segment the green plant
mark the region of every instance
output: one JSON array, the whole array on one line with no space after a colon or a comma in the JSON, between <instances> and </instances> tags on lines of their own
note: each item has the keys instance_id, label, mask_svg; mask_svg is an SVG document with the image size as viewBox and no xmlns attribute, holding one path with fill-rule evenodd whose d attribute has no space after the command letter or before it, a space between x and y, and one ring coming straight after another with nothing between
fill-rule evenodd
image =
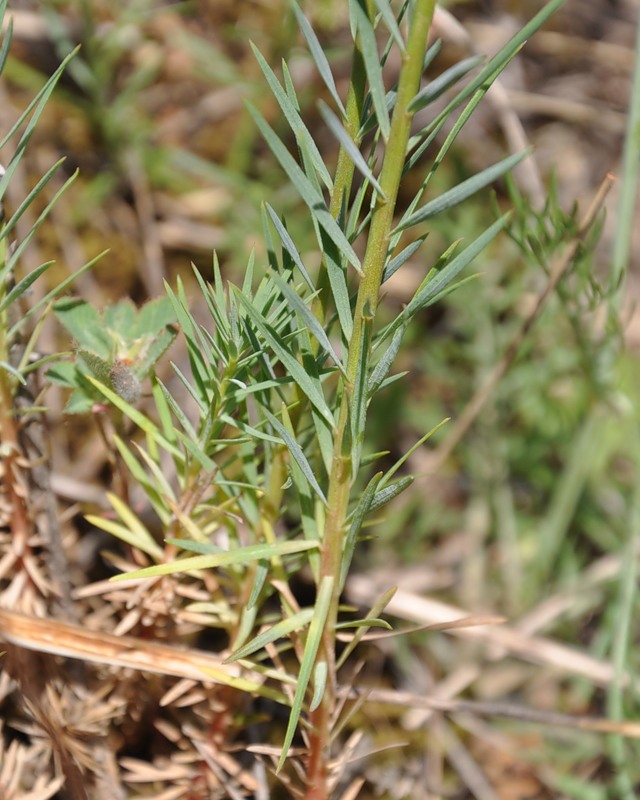
<instances>
[{"instance_id":1,"label":"green plant","mask_svg":"<svg viewBox=\"0 0 640 800\"><path fill-rule=\"evenodd\" d=\"M151 379L158 423L141 414L88 361L81 348L78 353L90 370L91 397L102 396L144 430L148 445L133 448L116 438L117 450L141 485L164 528L164 550L120 502L113 502L122 522L92 520L140 549L157 564L121 575L122 579L171 577L175 582L216 566L222 570L219 586L227 591L195 606L211 626L225 628L233 645L230 658L260 673L265 653L275 660L269 675L295 688L278 768L282 770L297 729L303 733L308 753L304 770L306 798L327 798L335 778L328 773L332 739L342 723L336 718L338 671L364 633L373 626L386 625L379 617L390 597L386 592L363 619L340 614L340 597L365 520L410 485L411 476L396 477L409 455L431 435L427 434L389 469L372 471L380 455L367 450L366 414L376 395L400 377L389 374L407 328L415 316L465 281L458 275L505 226L502 216L462 250L456 241L441 254L405 308L387 325L375 324L381 285L415 253L424 238L424 223L492 183L519 162L525 154L513 155L424 204L422 199L455 138L492 83L529 35L562 3L552 2L454 95L443 111L413 130L412 118L478 66L476 59L457 66L439 80L420 89L422 71L437 53L437 44L427 51L427 39L434 7L432 0L403 5L397 19L385 1L349 4L355 51L348 97L344 105L316 36L297 6L293 10L336 110L322 104L320 113L341 147L332 176L300 114L295 88L285 62L282 85L258 51L255 55L295 137L299 158L295 158L258 111L249 106L257 127L306 205L323 259L317 276L309 273L284 223L268 203L264 208L264 230L269 262L266 271L250 258L242 285L226 289L216 262L212 285L195 273L211 317L204 325L194 319L182 284L167 291L188 352L191 377L175 364L174 370L196 409L196 419L189 418L174 395L156 377ZM406 213L395 219L396 200L403 173L426 162L426 176ZM317 592L312 605L299 608L290 585L303 566L310 570ZM383 65L393 47L401 52L402 69L396 86L386 89ZM335 646L338 630L356 628L350 644L338 659ZM168 482L160 466L162 452L172 459L176 484ZM440 146L435 138L456 109L463 109ZM376 39L383 30L386 42L381 60ZM99 354L104 372L109 365L106 353ZM280 609L274 622L273 599Z\"/></svg>"},{"instance_id":2,"label":"green plant","mask_svg":"<svg viewBox=\"0 0 640 800\"><path fill-rule=\"evenodd\" d=\"M461 130L500 72L531 34L563 3L552 1L488 63L468 58L421 88L424 70L438 55L439 42L427 47L434 0L406 1L394 11L386 0L351 0L352 70L347 99L343 99L316 34L297 4L291 7L327 93L319 113L340 150L333 170L307 123L287 62L279 78L256 48L255 58L291 132L278 137L259 110L248 105L253 121L308 211L286 220L267 202L262 211L266 255L251 255L239 285L226 281L215 257L210 283L194 268L201 304L192 302L186 278L138 310L128 300L97 307L75 297L53 300L69 283L65 282L23 318L49 307L73 339L74 353L64 362L58 352L34 361L38 326L22 349L19 336L26 322L9 319L46 266L11 284L15 255L5 252L0 303L0 422L4 474L10 493L17 579L41 588L45 571L65 571L42 560L23 485L24 451L22 419L38 414L36 400L20 405L22 387L46 364L50 381L73 390L66 411L95 418L117 481L109 497L112 513L86 515L88 524L117 538L123 547L106 558L121 573L111 582L80 588L77 596L102 596L99 626L90 630L93 661L210 682L194 691L192 725L163 720L162 731L192 770L179 774L177 794L212 797L228 776L230 796L250 796L252 783L214 755L237 738L271 759L287 790L310 799L357 794L358 780L348 783L346 761L332 758L361 708L361 698L345 706L354 651L371 628L390 628L381 617L395 590L383 590L363 615L343 603L356 550L376 523L399 537L404 514L383 523L386 506L411 485L410 462L440 426L444 411L431 410L430 430L403 452L379 452L371 422L398 412L382 400L401 385L402 373L392 373L406 353L408 338L422 334L419 317L439 300L462 319L465 347L456 349L465 371L481 377L501 349L503 332L490 321L514 307L525 283L513 279L493 306L462 271L487 248L495 249L505 227L527 259L546 270L557 248L570 244L571 285L551 285L556 301L553 322L574 335L574 349L555 351L549 325L536 343L546 370L516 363L510 377L528 388L510 410L519 434L510 438L491 407L463 461L489 499L495 505L505 553L516 514L502 474L530 458L527 423L547 425L540 451L565 450L571 424L603 387L583 309L607 294L590 276L578 226L573 214L563 214L552 195L545 209L535 214L513 190L516 215L471 216L459 223L464 235L437 253L409 301L398 311L379 303L385 281L417 256L425 261L423 242L436 225L441 235L459 224L435 220L509 172L525 154L516 154L432 198L437 173ZM585 563L563 541L592 461L578 446L560 481L546 464L544 478L561 508L534 542L545 544L523 581L519 551L501 567L512 609L527 609L558 561L563 576L577 572ZM131 700L131 685L110 676L95 697L113 692L112 708L99 707L75 736L67 713L59 753L69 791L83 797L84 776L101 772L81 744L102 738L115 709L129 703L122 730L145 715ZM191 643L204 629L219 630L220 658L158 645L164 641ZM542 398L550 373L565 377L572 369L580 379L563 405ZM163 754L150 747L153 765L130 778L158 795ZM635 575L630 558L618 603L629 629ZM629 796L633 780L621 738L612 741L611 757L625 768L619 790ZM535 315L516 321L498 377L533 323ZM153 702L170 707L177 688L140 681ZM406 211L397 202L402 178L424 172ZM117 151L117 120L137 96L135 79L108 124ZM413 359L419 368L431 355L446 374L449 350L430 346ZM615 641L620 684L629 670L627 632ZM316 238L320 267L310 268L297 232ZM266 703L276 703L266 737L254 733ZM610 692L613 712L622 719L622 689ZM161 360L174 342L172 372L167 379ZM403 544L414 559L420 533L410 533ZM584 783L556 777L555 785L584 791ZM621 525L593 540L615 544ZM4 247L15 228L14 214L0 236ZM389 70L391 49L399 54L399 76ZM397 661L410 672L410 643ZM42 715L23 681L34 719ZM54 628L83 642L80 629ZM431 111L446 90L444 111ZM59 71L38 97L43 103ZM72 647L53 651L86 657ZM576 443L590 445L592 428ZM108 637L105 618L118 634ZM477 591L494 589L487 580Z\"/></svg>"}]
</instances>

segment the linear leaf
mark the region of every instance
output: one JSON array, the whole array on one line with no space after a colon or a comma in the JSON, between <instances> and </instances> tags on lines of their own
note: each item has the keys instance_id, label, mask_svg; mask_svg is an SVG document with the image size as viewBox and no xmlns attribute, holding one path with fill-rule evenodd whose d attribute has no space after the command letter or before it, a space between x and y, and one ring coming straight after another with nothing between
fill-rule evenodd
<instances>
[{"instance_id":1,"label":"linear leaf","mask_svg":"<svg viewBox=\"0 0 640 800\"><path fill-rule=\"evenodd\" d=\"M268 630L264 631L242 647L232 653L223 663L235 661L239 659L243 659L273 642L281 638L294 631L302 628L309 624L314 614L314 608L306 608L272 626Z\"/></svg>"},{"instance_id":2,"label":"linear leaf","mask_svg":"<svg viewBox=\"0 0 640 800\"><path fill-rule=\"evenodd\" d=\"M328 209L322 196L313 185L261 114L251 103L247 102L247 107L264 138L303 200L307 205L313 216L359 274L362 274L361 264L354 250Z\"/></svg>"},{"instance_id":3,"label":"linear leaf","mask_svg":"<svg viewBox=\"0 0 640 800\"><path fill-rule=\"evenodd\" d=\"M294 243L285 227L274 210L269 203L264 203L266 209L286 251L291 257L311 291L315 291L315 287L303 263L299 253Z\"/></svg>"},{"instance_id":4,"label":"linear leaf","mask_svg":"<svg viewBox=\"0 0 640 800\"><path fill-rule=\"evenodd\" d=\"M319 73L344 118L348 117L346 111L338 93L330 66L322 47L315 34L312 27L300 9L296 1L291 3L300 28L307 42L311 54L316 64Z\"/></svg>"},{"instance_id":5,"label":"linear leaf","mask_svg":"<svg viewBox=\"0 0 640 800\"><path fill-rule=\"evenodd\" d=\"M157 560L163 558L163 549L155 541L147 529L129 507L114 494L108 492L107 497L123 524L92 515L87 515L86 519L91 524L108 532Z\"/></svg>"},{"instance_id":6,"label":"linear leaf","mask_svg":"<svg viewBox=\"0 0 640 800\"><path fill-rule=\"evenodd\" d=\"M357 541L364 519L371 508L377 489L379 483L384 473L380 472L372 477L364 491L353 513L350 527L345 540L344 548L340 572L340 588L343 590L349 570Z\"/></svg>"},{"instance_id":7,"label":"linear leaf","mask_svg":"<svg viewBox=\"0 0 640 800\"><path fill-rule=\"evenodd\" d=\"M310 401L333 429L335 422L320 388L310 377L299 362L285 346L282 339L274 329L268 324L264 318L242 294L236 290L237 296L248 315L278 358L282 363L290 375Z\"/></svg>"},{"instance_id":8,"label":"linear leaf","mask_svg":"<svg viewBox=\"0 0 640 800\"><path fill-rule=\"evenodd\" d=\"M265 408L263 411L286 445L309 484L323 503L327 506L327 501L325 495L320 487L308 461L301 447L284 425L272 414Z\"/></svg>"},{"instance_id":9,"label":"linear leaf","mask_svg":"<svg viewBox=\"0 0 640 800\"><path fill-rule=\"evenodd\" d=\"M361 627L355 634L352 640L347 645L341 654L336 664L336 669L338 669L344 664L348 657L367 632L368 627ZM382 612L398 590L394 587L385 592L373 605L367 617L377 618Z\"/></svg>"},{"instance_id":10,"label":"linear leaf","mask_svg":"<svg viewBox=\"0 0 640 800\"><path fill-rule=\"evenodd\" d=\"M321 115L325 123L336 138L354 165L385 201L386 197L381 187L359 149L338 118L330 108L323 101L319 101L318 107Z\"/></svg>"},{"instance_id":11,"label":"linear leaf","mask_svg":"<svg viewBox=\"0 0 640 800\"><path fill-rule=\"evenodd\" d=\"M321 347L325 350L342 373L346 378L346 373L343 366L332 345L324 329L318 320L298 294L292 288L289 283L276 273L272 273L271 277L280 289L289 303L291 308L295 311L306 328L314 335Z\"/></svg>"},{"instance_id":12,"label":"linear leaf","mask_svg":"<svg viewBox=\"0 0 640 800\"><path fill-rule=\"evenodd\" d=\"M41 265L33 270L14 286L12 290L8 293L0 305L0 311L3 311L11 305L16 300L24 294L35 281L56 262L50 261Z\"/></svg>"},{"instance_id":13,"label":"linear leaf","mask_svg":"<svg viewBox=\"0 0 640 800\"><path fill-rule=\"evenodd\" d=\"M382 280L383 284L387 280L401 268L421 246L427 237L426 234L412 242L399 253L399 254L389 261L384 270Z\"/></svg>"},{"instance_id":14,"label":"linear leaf","mask_svg":"<svg viewBox=\"0 0 640 800\"><path fill-rule=\"evenodd\" d=\"M438 77L431 81L414 97L409 106L409 111L416 112L424 108L434 101L484 60L484 56L473 56L459 62L442 73Z\"/></svg>"},{"instance_id":15,"label":"linear leaf","mask_svg":"<svg viewBox=\"0 0 640 800\"><path fill-rule=\"evenodd\" d=\"M385 141L389 139L390 127L390 120L382 74L382 69L374 29L366 13L357 0L349 0L350 16L356 23L357 33L360 38L361 49L370 89L371 97L382 136Z\"/></svg>"},{"instance_id":16,"label":"linear leaf","mask_svg":"<svg viewBox=\"0 0 640 800\"><path fill-rule=\"evenodd\" d=\"M315 663L313 674L313 695L309 705L309 711L312 712L319 706L323 698L328 676L328 664L324 659Z\"/></svg>"},{"instance_id":17,"label":"linear leaf","mask_svg":"<svg viewBox=\"0 0 640 800\"><path fill-rule=\"evenodd\" d=\"M367 389L369 398L374 395L380 388L392 365L395 360L404 334L407 326L401 326L396 332L390 344L382 357L373 370L370 376Z\"/></svg>"},{"instance_id":18,"label":"linear leaf","mask_svg":"<svg viewBox=\"0 0 640 800\"><path fill-rule=\"evenodd\" d=\"M332 596L333 586L333 577L325 575L320 585L312 619L310 624L300 668L288 724L283 744L282 752L277 767L278 772L282 769L287 757L289 748L299 721L305 695L313 669L318 650L324 631Z\"/></svg>"},{"instance_id":19,"label":"linear leaf","mask_svg":"<svg viewBox=\"0 0 640 800\"><path fill-rule=\"evenodd\" d=\"M136 409L117 395L117 394L104 384L89 375L87 379L108 401L117 408L154 441L169 453L180 458L182 453L170 442L165 438L155 424Z\"/></svg>"},{"instance_id":20,"label":"linear leaf","mask_svg":"<svg viewBox=\"0 0 640 800\"><path fill-rule=\"evenodd\" d=\"M295 554L319 547L319 542L299 541L287 541L278 543L252 545L214 554L210 554L178 559L174 561L114 576L109 580L115 581L148 578L188 571L208 569L248 563L262 559Z\"/></svg>"},{"instance_id":21,"label":"linear leaf","mask_svg":"<svg viewBox=\"0 0 640 800\"><path fill-rule=\"evenodd\" d=\"M292 102L282 87L276 76L256 46L251 41L250 45L271 90L294 134L299 146L305 146L317 173L329 191L333 189L333 182L322 157L310 133Z\"/></svg>"},{"instance_id":22,"label":"linear leaf","mask_svg":"<svg viewBox=\"0 0 640 800\"><path fill-rule=\"evenodd\" d=\"M389 502L404 491L414 480L413 476L404 476L404 477L376 492L370 507L369 511L374 511L378 509Z\"/></svg>"},{"instance_id":23,"label":"linear leaf","mask_svg":"<svg viewBox=\"0 0 640 800\"><path fill-rule=\"evenodd\" d=\"M329 241L328 236L321 231L321 239L323 246L324 258L327 270L327 274L341 329L345 341L350 341L353 329L353 320L350 297L345 272L340 263L339 253L333 242Z\"/></svg>"},{"instance_id":24,"label":"linear leaf","mask_svg":"<svg viewBox=\"0 0 640 800\"><path fill-rule=\"evenodd\" d=\"M456 206L481 189L487 186L510 170L527 156L528 152L521 152L508 157L475 175L421 207L418 211L401 221L395 230L400 231L431 218L444 211Z\"/></svg>"},{"instance_id":25,"label":"linear leaf","mask_svg":"<svg viewBox=\"0 0 640 800\"><path fill-rule=\"evenodd\" d=\"M405 53L405 44L394 14L388 0L375 0L375 3L394 41L395 41L402 53Z\"/></svg>"}]
</instances>

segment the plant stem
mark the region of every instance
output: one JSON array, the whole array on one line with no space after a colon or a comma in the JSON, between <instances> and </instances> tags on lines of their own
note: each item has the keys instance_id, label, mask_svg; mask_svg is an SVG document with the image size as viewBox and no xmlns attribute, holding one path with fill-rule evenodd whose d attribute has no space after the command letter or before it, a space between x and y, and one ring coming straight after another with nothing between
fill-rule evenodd
<instances>
[{"instance_id":1,"label":"plant stem","mask_svg":"<svg viewBox=\"0 0 640 800\"><path fill-rule=\"evenodd\" d=\"M366 335L366 328L375 314L382 277L386 261L396 202L405 160L413 115L409 107L419 87L424 57L436 0L416 0L401 70L395 107L380 177L384 198L379 197L373 212L363 264L363 274L358 293L354 317L354 326L347 357L347 377L342 395L338 421L334 438L333 460L328 489L328 508L325 523L321 560L321 577L330 576L334 578L334 592L327 620L324 639L317 658L329 664L329 678L321 704L311 715L310 754L306 800L324 800L328 797L327 774L331 727L331 717L334 706L336 681L335 670L335 631L340 591L340 572L343 553L343 540L348 512L351 487L355 477L351 458L348 431L351 399L358 372L370 348L370 337Z\"/></svg>"}]
</instances>

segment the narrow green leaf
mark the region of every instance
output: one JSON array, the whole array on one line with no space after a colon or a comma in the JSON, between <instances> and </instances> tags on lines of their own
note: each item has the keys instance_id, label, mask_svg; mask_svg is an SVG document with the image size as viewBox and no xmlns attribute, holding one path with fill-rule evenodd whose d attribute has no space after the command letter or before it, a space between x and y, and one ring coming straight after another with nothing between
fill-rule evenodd
<instances>
[{"instance_id":1,"label":"narrow green leaf","mask_svg":"<svg viewBox=\"0 0 640 800\"><path fill-rule=\"evenodd\" d=\"M405 219L401 220L395 230L400 231L422 222L456 206L509 171L527 156L528 152L521 152L508 157L466 180L457 186L424 205L416 212Z\"/></svg>"},{"instance_id":2,"label":"narrow green leaf","mask_svg":"<svg viewBox=\"0 0 640 800\"><path fill-rule=\"evenodd\" d=\"M264 407L263 412L274 428L280 436L308 482L322 502L327 506L327 501L325 496L317 481L317 480L301 447L282 423Z\"/></svg>"},{"instance_id":3,"label":"narrow green leaf","mask_svg":"<svg viewBox=\"0 0 640 800\"><path fill-rule=\"evenodd\" d=\"M350 407L351 441L351 454L353 475L358 473L365 433L368 392L367 392L369 373L370 344L373 319L369 312L365 310L366 315L361 326L361 343L359 347L360 357L357 366L357 370L353 383L353 389Z\"/></svg>"},{"instance_id":4,"label":"narrow green leaf","mask_svg":"<svg viewBox=\"0 0 640 800\"><path fill-rule=\"evenodd\" d=\"M382 284L387 280L405 264L421 246L427 237L426 233L412 242L399 253L399 254L389 261L384 270L382 280Z\"/></svg>"},{"instance_id":5,"label":"narrow green leaf","mask_svg":"<svg viewBox=\"0 0 640 800\"><path fill-rule=\"evenodd\" d=\"M364 519L371 509L377 489L379 483L382 477L383 473L379 471L370 481L362 494L358 503L352 514L351 524L345 540L340 572L340 586L341 592L344 587L349 571L358 538Z\"/></svg>"},{"instance_id":6,"label":"narrow green leaf","mask_svg":"<svg viewBox=\"0 0 640 800\"><path fill-rule=\"evenodd\" d=\"M252 321L290 375L317 410L333 429L335 422L320 387L313 382L300 363L285 346L281 336L268 324L264 318L240 292L236 290L236 296Z\"/></svg>"},{"instance_id":7,"label":"narrow green leaf","mask_svg":"<svg viewBox=\"0 0 640 800\"><path fill-rule=\"evenodd\" d=\"M170 454L181 458L181 454L175 446L165 438L155 424L132 406L127 403L108 387L99 381L89 375L87 379L109 402L117 408L136 425L155 441L158 445L164 448Z\"/></svg>"},{"instance_id":8,"label":"narrow green leaf","mask_svg":"<svg viewBox=\"0 0 640 800\"><path fill-rule=\"evenodd\" d=\"M55 163L47 171L38 181L28 194L22 201L9 220L0 232L0 240L8 237L13 231L16 225L25 212L40 194L44 188L66 159L62 158Z\"/></svg>"},{"instance_id":9,"label":"narrow green leaf","mask_svg":"<svg viewBox=\"0 0 640 800\"><path fill-rule=\"evenodd\" d=\"M402 53L405 53L405 44L392 9L388 0L374 0L377 7L388 30Z\"/></svg>"},{"instance_id":10,"label":"narrow green leaf","mask_svg":"<svg viewBox=\"0 0 640 800\"><path fill-rule=\"evenodd\" d=\"M13 34L13 17L9 17L8 23L4 33L0 50L0 75L3 72L9 52ZM0 7L0 27L3 23L6 10L7 0L5 0Z\"/></svg>"},{"instance_id":11,"label":"narrow green leaf","mask_svg":"<svg viewBox=\"0 0 640 800\"><path fill-rule=\"evenodd\" d=\"M317 708L318 708L323 698L328 676L328 664L324 659L315 663L313 674L313 695L309 705L309 711L312 712Z\"/></svg>"},{"instance_id":12,"label":"narrow green leaf","mask_svg":"<svg viewBox=\"0 0 640 800\"><path fill-rule=\"evenodd\" d=\"M386 196L357 146L345 129L343 125L338 118L328 106L321 100L318 105L320 113L324 121L354 165L365 178L375 189L384 201Z\"/></svg>"},{"instance_id":13,"label":"narrow green leaf","mask_svg":"<svg viewBox=\"0 0 640 800\"><path fill-rule=\"evenodd\" d=\"M414 113L424 108L439 97L484 60L484 56L473 56L459 62L445 71L436 78L428 83L415 97L409 105L409 111Z\"/></svg>"},{"instance_id":14,"label":"narrow green leaf","mask_svg":"<svg viewBox=\"0 0 640 800\"><path fill-rule=\"evenodd\" d=\"M380 488L382 488L387 484L390 479L414 452L418 449L442 427L450 420L447 417L435 426L415 443L407 452L403 454L389 470L385 474L381 481Z\"/></svg>"},{"instance_id":15,"label":"narrow green leaf","mask_svg":"<svg viewBox=\"0 0 640 800\"><path fill-rule=\"evenodd\" d=\"M312 619L309 628L299 672L289 720L284 740L282 752L277 768L278 773L285 763L292 740L299 721L305 695L314 666L319 646L323 636L332 597L333 585L333 578L329 576L324 576L320 585Z\"/></svg>"},{"instance_id":16,"label":"narrow green leaf","mask_svg":"<svg viewBox=\"0 0 640 800\"><path fill-rule=\"evenodd\" d=\"M342 333L345 341L350 341L353 330L353 320L350 297L345 272L340 263L340 256L334 244L330 242L327 235L321 233L323 248L323 253L332 294Z\"/></svg>"},{"instance_id":17,"label":"narrow green leaf","mask_svg":"<svg viewBox=\"0 0 640 800\"><path fill-rule=\"evenodd\" d=\"M36 268L17 283L0 304L0 312L5 310L16 300L24 294L35 281L55 263L54 261L49 261Z\"/></svg>"},{"instance_id":18,"label":"narrow green leaf","mask_svg":"<svg viewBox=\"0 0 640 800\"><path fill-rule=\"evenodd\" d=\"M382 357L373 370L370 376L367 389L368 395L370 398L379 390L397 356L402 339L407 326L401 326L396 332L390 344Z\"/></svg>"},{"instance_id":19,"label":"narrow green leaf","mask_svg":"<svg viewBox=\"0 0 640 800\"><path fill-rule=\"evenodd\" d=\"M388 485L383 489L377 491L370 506L369 511L374 511L382 507L404 491L414 480L413 476L406 476L393 483Z\"/></svg>"},{"instance_id":20,"label":"narrow green leaf","mask_svg":"<svg viewBox=\"0 0 640 800\"><path fill-rule=\"evenodd\" d=\"M266 209L286 251L294 262L311 291L315 291L315 287L304 265L296 247L288 232L269 203L264 203Z\"/></svg>"},{"instance_id":21,"label":"narrow green leaf","mask_svg":"<svg viewBox=\"0 0 640 800\"><path fill-rule=\"evenodd\" d=\"M22 385L26 385L26 381L20 371L7 362L3 361L0 361L0 369L4 370L10 374L19 381Z\"/></svg>"},{"instance_id":22,"label":"narrow green leaf","mask_svg":"<svg viewBox=\"0 0 640 800\"><path fill-rule=\"evenodd\" d=\"M329 211L322 196L313 185L261 114L251 103L247 102L247 107L262 135L284 170L317 221L359 274L362 274L361 264L351 245L333 217Z\"/></svg>"},{"instance_id":23,"label":"narrow green leaf","mask_svg":"<svg viewBox=\"0 0 640 800\"><path fill-rule=\"evenodd\" d=\"M307 305L295 291L288 282L283 279L279 274L273 273L271 277L286 298L290 306L299 317L302 323L315 338L321 346L331 358L342 374L346 377L346 373L324 329L318 320L313 314Z\"/></svg>"},{"instance_id":24,"label":"narrow green leaf","mask_svg":"<svg viewBox=\"0 0 640 800\"><path fill-rule=\"evenodd\" d=\"M165 563L115 576L109 579L115 582L125 580L148 578L188 571L201 570L245 564L258 560L300 553L319 547L319 542L299 541L286 541L277 543L252 545L225 552L178 559L170 563Z\"/></svg>"},{"instance_id":25,"label":"narrow green leaf","mask_svg":"<svg viewBox=\"0 0 640 800\"><path fill-rule=\"evenodd\" d=\"M336 626L336 630L343 630L352 628L373 627L381 627L392 631L392 626L386 621L378 617L373 617L368 617L358 620L353 620L337 624Z\"/></svg>"},{"instance_id":26,"label":"narrow green leaf","mask_svg":"<svg viewBox=\"0 0 640 800\"><path fill-rule=\"evenodd\" d=\"M390 120L382 74L382 69L374 29L366 13L357 0L349 0L350 18L355 21L357 30L360 40L361 49L373 104L380 129L384 141L388 141L390 130Z\"/></svg>"},{"instance_id":27,"label":"narrow green leaf","mask_svg":"<svg viewBox=\"0 0 640 800\"><path fill-rule=\"evenodd\" d=\"M339 669L346 661L349 656L362 639L368 630L368 626L364 626L357 630L352 640L347 645L341 654L336 664L336 669ZM395 594L397 590L395 587L388 590L375 602L366 618L378 618Z\"/></svg>"},{"instance_id":28,"label":"narrow green leaf","mask_svg":"<svg viewBox=\"0 0 640 800\"><path fill-rule=\"evenodd\" d=\"M29 232L25 236L11 252L11 255L3 272L4 274L13 270L15 265L21 257L24 251L30 243L53 207L65 191L75 180L78 174L78 169L56 192L53 197L35 221L30 226Z\"/></svg>"},{"instance_id":29,"label":"narrow green leaf","mask_svg":"<svg viewBox=\"0 0 640 800\"><path fill-rule=\"evenodd\" d=\"M64 292L78 277L88 270L109 251L105 250L100 253L69 276L58 284L49 292L39 300L13 325L8 334L8 339L11 340L30 318L42 308L48 306L53 299Z\"/></svg>"},{"instance_id":30,"label":"narrow green leaf","mask_svg":"<svg viewBox=\"0 0 640 800\"><path fill-rule=\"evenodd\" d=\"M148 530L124 502L112 493L108 493L107 497L123 524L92 515L87 515L86 519L91 524L113 535L145 553L155 560L161 559L163 555L163 550L155 541Z\"/></svg>"},{"instance_id":31,"label":"narrow green leaf","mask_svg":"<svg viewBox=\"0 0 640 800\"><path fill-rule=\"evenodd\" d=\"M234 651L223 663L235 661L239 659L243 659L261 649L267 645L283 637L296 630L300 630L308 625L313 617L314 613L314 608L305 608L290 617L286 618L264 631L242 647Z\"/></svg>"},{"instance_id":32,"label":"narrow green leaf","mask_svg":"<svg viewBox=\"0 0 640 800\"><path fill-rule=\"evenodd\" d=\"M30 103L25 110L0 142L0 151L4 148L21 127L27 118L31 115L31 118L20 139L16 148L17 153L23 150L33 131L58 81L70 60L73 58L80 48L79 45L64 59L42 88Z\"/></svg>"},{"instance_id":33,"label":"narrow green leaf","mask_svg":"<svg viewBox=\"0 0 640 800\"><path fill-rule=\"evenodd\" d=\"M313 165L318 175L328 190L332 192L333 182L314 140L295 107L281 85L276 76L256 46L250 41L251 48L272 92L293 132L300 147L306 147Z\"/></svg>"},{"instance_id":34,"label":"narrow green leaf","mask_svg":"<svg viewBox=\"0 0 640 800\"><path fill-rule=\"evenodd\" d=\"M508 213L494 223L464 250L451 260L443 269L438 272L420 288L399 317L407 313L405 318L409 319L419 311L427 307L443 290L447 288L464 268L476 258L479 254L503 228L509 216Z\"/></svg>"},{"instance_id":35,"label":"narrow green leaf","mask_svg":"<svg viewBox=\"0 0 640 800\"><path fill-rule=\"evenodd\" d=\"M300 28L307 42L311 54L314 60L319 73L327 88L344 118L346 119L347 114L337 90L330 66L323 49L315 34L312 27L298 6L297 2L292 2L291 4L297 19Z\"/></svg>"}]
</instances>

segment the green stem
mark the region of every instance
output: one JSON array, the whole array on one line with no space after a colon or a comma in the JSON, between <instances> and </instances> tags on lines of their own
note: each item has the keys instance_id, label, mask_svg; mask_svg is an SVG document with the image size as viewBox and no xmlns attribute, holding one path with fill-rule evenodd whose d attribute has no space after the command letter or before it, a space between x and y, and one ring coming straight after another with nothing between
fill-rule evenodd
<instances>
[{"instance_id":1,"label":"green stem","mask_svg":"<svg viewBox=\"0 0 640 800\"><path fill-rule=\"evenodd\" d=\"M354 479L348 432L351 397L360 366L370 347L370 337L365 335L365 326L371 322L376 310L381 282L388 251L396 202L407 150L413 114L408 108L419 88L424 57L436 0L416 0L400 75L397 97L380 177L384 198L380 198L373 212L363 264L363 274L356 302L353 333L349 344L347 360L347 377L343 390L334 440L333 461L329 479L327 516L325 521L321 559L321 579L326 576L334 577L334 593L328 616L323 643L317 658L328 663L330 676L321 705L311 715L312 728L306 800L324 800L328 796L327 781L327 764L329 753L331 717L334 706L336 680L335 671L335 625L337 618L340 589L340 572L343 553L343 545L351 488ZM348 166L339 163L339 187L350 186L351 177L347 182ZM340 210L343 196L337 190L332 201L332 210Z\"/></svg>"}]
</instances>

